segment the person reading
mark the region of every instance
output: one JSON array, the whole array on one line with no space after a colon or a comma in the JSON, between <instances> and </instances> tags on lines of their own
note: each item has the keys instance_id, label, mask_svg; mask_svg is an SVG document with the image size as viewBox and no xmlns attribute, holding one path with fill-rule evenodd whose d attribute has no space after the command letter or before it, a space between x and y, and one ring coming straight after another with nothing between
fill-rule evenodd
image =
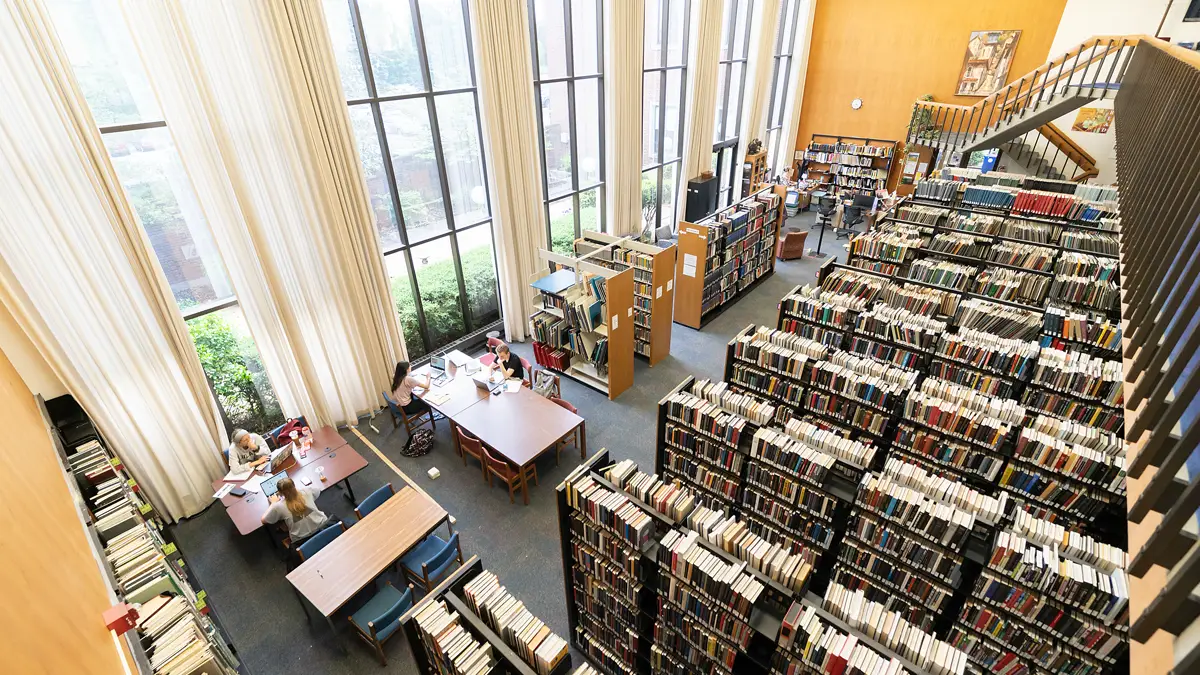
<instances>
[{"instance_id":1,"label":"person reading","mask_svg":"<svg viewBox=\"0 0 1200 675\"><path fill-rule=\"evenodd\" d=\"M508 345L502 343L496 347L496 358L491 367L493 371L498 371L502 373L506 379L524 379L524 368L522 363L520 357L512 353Z\"/></svg>"},{"instance_id":2,"label":"person reading","mask_svg":"<svg viewBox=\"0 0 1200 675\"><path fill-rule=\"evenodd\" d=\"M234 473L242 473L258 468L269 460L270 451L262 435L251 433L239 428L235 429L231 437L231 442L227 450L229 470Z\"/></svg>"}]
</instances>

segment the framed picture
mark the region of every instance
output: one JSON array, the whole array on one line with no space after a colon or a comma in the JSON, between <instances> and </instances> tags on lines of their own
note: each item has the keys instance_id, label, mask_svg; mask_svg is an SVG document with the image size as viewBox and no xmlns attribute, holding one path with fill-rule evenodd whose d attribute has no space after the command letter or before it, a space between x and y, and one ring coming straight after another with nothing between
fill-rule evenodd
<instances>
[{"instance_id":1,"label":"framed picture","mask_svg":"<svg viewBox=\"0 0 1200 675\"><path fill-rule=\"evenodd\" d=\"M1114 110L1110 108L1106 109L1089 107L1080 108L1072 125L1072 130L1075 131L1104 134L1108 133L1114 118Z\"/></svg>"},{"instance_id":2,"label":"framed picture","mask_svg":"<svg viewBox=\"0 0 1200 675\"><path fill-rule=\"evenodd\" d=\"M1021 30L998 30L996 31L973 31L970 35L956 91L957 96L987 96L995 92L1004 85L1015 53Z\"/></svg>"}]
</instances>

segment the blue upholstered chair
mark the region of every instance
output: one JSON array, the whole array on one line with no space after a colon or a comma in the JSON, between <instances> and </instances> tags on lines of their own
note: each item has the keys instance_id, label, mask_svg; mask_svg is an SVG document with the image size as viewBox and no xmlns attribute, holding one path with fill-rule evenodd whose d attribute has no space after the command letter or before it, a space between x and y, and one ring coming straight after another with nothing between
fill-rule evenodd
<instances>
[{"instance_id":1,"label":"blue upholstered chair","mask_svg":"<svg viewBox=\"0 0 1200 675\"><path fill-rule=\"evenodd\" d=\"M393 487L389 482L363 499L354 510L357 518L360 520L381 505L388 499L395 494Z\"/></svg>"},{"instance_id":2,"label":"blue upholstered chair","mask_svg":"<svg viewBox=\"0 0 1200 675\"><path fill-rule=\"evenodd\" d=\"M297 546L297 553L301 562L309 558L314 555L339 536L347 529L344 523L340 522L327 527L306 539Z\"/></svg>"},{"instance_id":3,"label":"blue upholstered chair","mask_svg":"<svg viewBox=\"0 0 1200 675\"><path fill-rule=\"evenodd\" d=\"M436 535L431 534L401 559L401 565L407 578L422 585L427 593L431 591L441 578L448 572L456 568L455 563L461 564L463 560L458 533L454 533L447 542Z\"/></svg>"},{"instance_id":4,"label":"blue upholstered chair","mask_svg":"<svg viewBox=\"0 0 1200 675\"><path fill-rule=\"evenodd\" d=\"M350 623L362 639L374 647L381 664L387 666L387 661L383 648L383 642L398 631L401 616L413 606L413 589L411 585L402 592L387 581L377 593L349 618Z\"/></svg>"}]
</instances>

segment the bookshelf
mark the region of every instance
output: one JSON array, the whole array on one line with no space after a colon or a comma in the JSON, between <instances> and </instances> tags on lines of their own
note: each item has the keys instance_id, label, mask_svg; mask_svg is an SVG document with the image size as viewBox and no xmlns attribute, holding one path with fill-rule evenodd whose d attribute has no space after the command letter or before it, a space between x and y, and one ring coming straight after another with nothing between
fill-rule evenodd
<instances>
[{"instance_id":1,"label":"bookshelf","mask_svg":"<svg viewBox=\"0 0 1200 675\"><path fill-rule=\"evenodd\" d=\"M473 555L401 617L401 625L420 673L473 673L482 664L490 664L483 672L516 675L564 675L570 671L572 661L567 641L554 633L526 609L513 606L506 612L495 612L501 602L511 602L512 595L503 590L502 584L492 584L495 576L485 570L479 558ZM460 642L452 660L444 647L452 641ZM475 589L494 588L491 599ZM512 627L519 624L525 628L515 633Z\"/></svg>"},{"instance_id":2,"label":"bookshelf","mask_svg":"<svg viewBox=\"0 0 1200 675\"><path fill-rule=\"evenodd\" d=\"M725 308L742 297L774 271L776 242L785 214L783 206L786 190L784 186L770 185L697 223L681 221L678 228L678 254L675 274L674 321L698 330Z\"/></svg>"},{"instance_id":3,"label":"bookshelf","mask_svg":"<svg viewBox=\"0 0 1200 675\"><path fill-rule=\"evenodd\" d=\"M750 194L760 186L767 182L767 171L766 154L765 150L752 154L748 153L745 158L743 165L742 184L742 194Z\"/></svg>"},{"instance_id":4,"label":"bookshelf","mask_svg":"<svg viewBox=\"0 0 1200 675\"><path fill-rule=\"evenodd\" d=\"M575 256L586 256L587 261L619 271L632 268L634 273L633 294L634 349L636 354L647 359L652 367L667 356L670 350L674 302L674 281L676 265L676 248L674 244L663 248L638 241L630 237L617 237L600 232L584 231L575 242Z\"/></svg>"},{"instance_id":5,"label":"bookshelf","mask_svg":"<svg viewBox=\"0 0 1200 675\"><path fill-rule=\"evenodd\" d=\"M800 174L807 172L811 178L818 177L825 188L835 188L837 192L848 190L866 191L872 193L879 189L886 189L895 153L896 141L880 139L822 134L814 133L808 147L804 150L801 162Z\"/></svg>"},{"instance_id":6,"label":"bookshelf","mask_svg":"<svg viewBox=\"0 0 1200 675\"><path fill-rule=\"evenodd\" d=\"M529 316L530 332L534 339L535 359L539 365L604 393L613 400L632 385L634 346L634 271L632 267L619 271L588 261L586 256L577 259L542 249L538 254L551 270L531 281L531 285L537 292L534 303L534 312Z\"/></svg>"}]
</instances>

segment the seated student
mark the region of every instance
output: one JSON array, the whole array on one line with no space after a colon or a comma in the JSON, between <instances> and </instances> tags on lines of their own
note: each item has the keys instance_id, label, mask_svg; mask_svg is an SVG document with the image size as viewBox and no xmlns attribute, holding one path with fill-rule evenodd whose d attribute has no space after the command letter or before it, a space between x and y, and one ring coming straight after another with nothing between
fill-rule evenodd
<instances>
[{"instance_id":1,"label":"seated student","mask_svg":"<svg viewBox=\"0 0 1200 675\"><path fill-rule=\"evenodd\" d=\"M296 544L321 530L331 522L330 517L316 507L316 498L320 493L320 489L317 485L297 487L291 478L284 478L277 483L278 493L270 497L271 503L261 520L265 524L271 524L283 521L288 531L294 549Z\"/></svg>"},{"instance_id":2,"label":"seated student","mask_svg":"<svg viewBox=\"0 0 1200 675\"><path fill-rule=\"evenodd\" d=\"M257 468L268 461L270 451L264 439L261 435L248 432L243 429L235 429L231 437L231 442L227 452L230 472L240 473Z\"/></svg>"},{"instance_id":3,"label":"seated student","mask_svg":"<svg viewBox=\"0 0 1200 675\"><path fill-rule=\"evenodd\" d=\"M496 347L496 359L491 366L493 371L498 370L503 374L506 379L524 379L524 369L520 357L512 353L507 344L502 343Z\"/></svg>"},{"instance_id":4,"label":"seated student","mask_svg":"<svg viewBox=\"0 0 1200 675\"><path fill-rule=\"evenodd\" d=\"M423 382L410 376L410 364L406 361L397 362L393 380L393 396L399 406L409 415L419 414L429 410L429 405L419 397L414 395L414 389L419 388L426 392L430 389L430 376L427 372Z\"/></svg>"}]
</instances>

